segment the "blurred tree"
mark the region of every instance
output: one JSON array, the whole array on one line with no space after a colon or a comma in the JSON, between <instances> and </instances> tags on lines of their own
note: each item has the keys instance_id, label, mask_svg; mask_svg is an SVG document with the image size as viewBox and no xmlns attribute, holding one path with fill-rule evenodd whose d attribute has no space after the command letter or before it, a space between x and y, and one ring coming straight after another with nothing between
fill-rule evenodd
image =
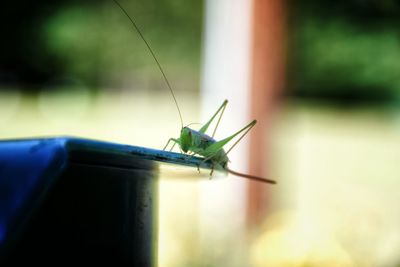
<instances>
[{"instance_id":1,"label":"blurred tree","mask_svg":"<svg viewBox=\"0 0 400 267\"><path fill-rule=\"evenodd\" d=\"M121 11L111 0L91 1L64 0L55 2L44 0L38 2L24 1L16 3L12 2L2 2L0 8L1 31L3 35L0 52L0 84L11 83L15 85L22 85L23 89L37 89L55 81L79 80L92 87L97 88L110 81L132 77L148 76L159 80L159 74L143 43ZM120 0L128 13L134 17L164 65L169 65L171 70L188 71L190 75L176 75L177 79L184 77L196 78L195 73L199 70L202 20L202 1L164 0L142 1L128 1Z\"/></svg>"},{"instance_id":2,"label":"blurred tree","mask_svg":"<svg viewBox=\"0 0 400 267\"><path fill-rule=\"evenodd\" d=\"M291 94L303 97L321 98L338 102L367 102L371 103L386 102L396 97L400 90L400 81L398 73L400 73L400 29L400 2L391 0L355 0L347 1L341 0L333 2L325 1L305 0L307 1L291 1L291 19L290 23L292 32L291 47L291 59L289 73L289 85Z\"/></svg>"},{"instance_id":3,"label":"blurred tree","mask_svg":"<svg viewBox=\"0 0 400 267\"><path fill-rule=\"evenodd\" d=\"M37 39L37 32L40 28L46 17L51 15L57 8L63 4L61 0L57 6L54 5L54 1L48 1L44 0L39 2L29 1L20 1L16 2L10 1L2 1L0 4L0 31L2 35L1 41L0 58L0 79L2 83L12 83L35 84L39 83L57 71L57 61L49 58L43 50L43 40Z\"/></svg>"}]
</instances>

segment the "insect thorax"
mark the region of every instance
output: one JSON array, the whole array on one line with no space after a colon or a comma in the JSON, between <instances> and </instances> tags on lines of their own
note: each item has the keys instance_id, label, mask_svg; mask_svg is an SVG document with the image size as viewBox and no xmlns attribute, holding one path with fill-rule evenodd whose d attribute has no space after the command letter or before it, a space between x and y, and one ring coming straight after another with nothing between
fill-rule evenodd
<instances>
[{"instance_id":1,"label":"insect thorax","mask_svg":"<svg viewBox=\"0 0 400 267\"><path fill-rule=\"evenodd\" d=\"M224 167L228 161L228 157L223 149L217 151L207 152L207 148L209 148L212 144L217 143L215 139L201 132L191 129L187 127L184 127L181 132L181 136L180 139L181 143L181 147L185 152L190 151L200 155Z\"/></svg>"},{"instance_id":2,"label":"insect thorax","mask_svg":"<svg viewBox=\"0 0 400 267\"><path fill-rule=\"evenodd\" d=\"M189 134L191 137L191 144L193 147L197 147L203 149L205 149L216 142L216 140L208 135L189 128Z\"/></svg>"}]
</instances>

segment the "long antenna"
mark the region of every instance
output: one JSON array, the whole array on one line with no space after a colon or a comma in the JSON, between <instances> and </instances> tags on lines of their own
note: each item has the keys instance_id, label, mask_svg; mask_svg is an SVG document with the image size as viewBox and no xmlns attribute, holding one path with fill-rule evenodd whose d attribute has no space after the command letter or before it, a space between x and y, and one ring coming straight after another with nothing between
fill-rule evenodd
<instances>
[{"instance_id":1,"label":"long antenna","mask_svg":"<svg viewBox=\"0 0 400 267\"><path fill-rule=\"evenodd\" d=\"M133 19L126 11L117 0L113 0L115 4L119 7L131 22L134 27L146 45L148 49L156 63L170 91L176 105L179 115L181 123L181 127L183 128L183 121L182 116L177 100L170 84L164 72L162 67L149 44L144 37L141 31Z\"/></svg>"}]
</instances>

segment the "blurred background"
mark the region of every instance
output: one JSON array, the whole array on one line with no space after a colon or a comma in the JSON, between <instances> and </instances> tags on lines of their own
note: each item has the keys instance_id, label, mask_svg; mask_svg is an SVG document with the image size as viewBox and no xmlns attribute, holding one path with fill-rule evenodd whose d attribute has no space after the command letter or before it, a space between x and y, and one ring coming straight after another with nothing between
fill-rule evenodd
<instances>
[{"instance_id":1,"label":"blurred background","mask_svg":"<svg viewBox=\"0 0 400 267\"><path fill-rule=\"evenodd\" d=\"M400 200L398 191L400 166L400 2L393 0L342 0L333 2L325 0L284 1L276 0L166 0L136 1L120 0L128 13L133 16L156 54L173 86L185 124L206 122L226 98L230 101L217 134L218 139L234 133L254 118L259 121L250 134L231 152L231 169L276 179L278 184L273 186L247 181L233 176L208 180L196 179L196 170L191 178L176 180L160 177L158 266L400 266L400 209L396 208ZM1 48L0 53L0 139L67 135L161 149L169 138L178 136L180 128L179 117L171 95L145 45L122 12L112 1L44 1L1 2L0 7Z\"/></svg>"}]
</instances>

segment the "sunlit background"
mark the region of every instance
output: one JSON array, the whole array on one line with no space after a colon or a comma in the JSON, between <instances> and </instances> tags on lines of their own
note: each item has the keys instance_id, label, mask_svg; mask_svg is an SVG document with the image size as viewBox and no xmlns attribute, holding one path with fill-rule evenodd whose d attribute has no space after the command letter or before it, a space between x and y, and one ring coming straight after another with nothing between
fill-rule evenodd
<instances>
[{"instance_id":1,"label":"sunlit background","mask_svg":"<svg viewBox=\"0 0 400 267\"><path fill-rule=\"evenodd\" d=\"M158 259L159 266L255 266L400 266L400 193L400 91L400 4L394 0L350 0L346 1L308 0L304 1L250 0L120 0L128 13L133 16L158 57L174 89L185 124L205 122L226 98L230 101L217 134L218 139L233 133L255 118L260 124L232 151L232 169L276 179L279 184L271 186L231 176L209 180L192 177L177 180L160 177ZM161 149L170 137L177 137L181 125L174 102L146 46L123 13L112 1L43 1L4 2L0 6L1 31L0 68L0 139L52 136L74 136Z\"/></svg>"}]
</instances>

